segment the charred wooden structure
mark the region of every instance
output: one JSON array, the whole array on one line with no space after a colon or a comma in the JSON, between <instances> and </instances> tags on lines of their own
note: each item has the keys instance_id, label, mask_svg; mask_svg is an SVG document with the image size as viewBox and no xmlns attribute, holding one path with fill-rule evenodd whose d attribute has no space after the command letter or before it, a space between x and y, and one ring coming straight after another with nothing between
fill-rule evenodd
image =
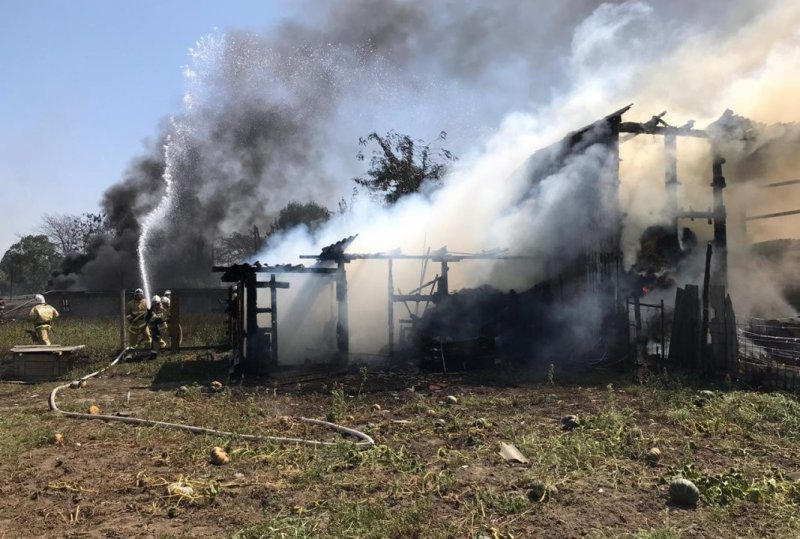
<instances>
[{"instance_id":1,"label":"charred wooden structure","mask_svg":"<svg viewBox=\"0 0 800 539\"><path fill-rule=\"evenodd\" d=\"M592 345L597 356L619 356L625 354L628 341L628 300L635 292L623 267L621 240L624 216L619 206L619 145L639 135L662 136L664 141L664 191L671 220L667 228L670 244L680 251L679 233L682 219L706 219L713 228L714 265L704 285L704 310L714 303L716 316L725 316L727 273L727 216L724 197L726 182L723 172L724 157L719 154L712 131L695 129L691 122L679 127L667 124L662 113L645 122L622 121L631 106L624 107L568 135L557 143L533 153L521 171L530 189L519 202L536 199L536 186L586 157L593 166L572 172L581 176L580 203L586 212L583 221L568 224L576 244L560 253L544 252L546 275L530 290L508 293L492 290L470 297L451 293L449 278L452 263L475 259L534 258L531 252L519 257L496 251L468 254L450 252L446 248L410 255L395 251L371 253L347 253L356 236L351 236L301 258L316 261L314 266L266 266L255 263L213 268L222 274L222 281L236 285L239 301L236 308L241 322L233 341L245 371L266 372L278 365L278 290L290 286L276 277L294 273L317 274L335 284L336 318L336 363L346 364L351 356L347 264L357 260L385 260L387 265L387 352L390 357L400 344L408 344L407 333L435 335L443 351L446 341L456 342L455 332L444 329L441 322L457 312L464 326L485 327L484 321L479 320L481 311L512 313L535 318L538 325L547 328L548 309L590 296L602 320L594 329L596 338ZM682 137L708 140L713 163L709 174L713 206L706 211L680 208L677 140ZM395 263L400 260L420 260L423 265L423 277L428 264L438 264L436 276L405 293L394 286ZM257 289L270 288L270 306L258 306ZM662 305L660 355L666 354ZM270 325L260 328L257 315L270 314ZM397 319L398 304L404 305L409 317ZM699 331L709 333L708 311ZM428 306L440 314L438 321L432 313L423 321ZM408 304L425 305L422 315ZM496 317L492 323L515 325L509 322ZM531 333L529 326L516 333ZM779 186L796 183L792 181L773 184ZM692 349L699 352L701 347L694 343ZM500 331L486 338L497 338ZM634 304L641 306L636 294ZM699 338L688 336L696 344ZM465 320L472 315L478 320ZM573 319L574 326L582 321ZM400 338L396 334L398 321Z\"/></svg>"},{"instance_id":2,"label":"charred wooden structure","mask_svg":"<svg viewBox=\"0 0 800 539\"><path fill-rule=\"evenodd\" d=\"M470 254L449 252L445 246L435 251L428 250L425 254L404 254L397 250L389 252L367 253L348 253L344 251L356 237L352 236L325 248L317 255L300 255L304 259L315 259L319 265L335 264L337 271L337 297L340 307L340 322L337 326L337 339L342 342L341 351L348 351L349 329L347 322L347 295L345 265L357 260L387 260L387 354L392 357L398 344L402 345L406 343L405 335L407 331L417 332L420 318L418 308L413 314L408 304L413 303L418 306L424 302L423 313L428 305L439 306L450 297L449 273L451 264L471 260L523 260L531 257L507 254L502 251L492 251ZM406 293L395 288L393 277L393 263L400 260L420 260L423 264L422 276L430 263L439 264L440 270L433 279ZM395 304L404 304L409 317L399 320L401 330L399 344L395 338ZM441 334L437 336L440 348L447 335ZM433 346L426 346L423 352L430 352Z\"/></svg>"},{"instance_id":3,"label":"charred wooden structure","mask_svg":"<svg viewBox=\"0 0 800 539\"><path fill-rule=\"evenodd\" d=\"M727 185L722 172L722 165L726 162L707 131L692 128L694 121L680 127L669 125L663 118L667 112L663 112L644 123L628 122L621 122L619 128L620 133L627 133L624 141L641 134L664 137L665 167L665 187L669 214L673 216L671 228L674 235L674 243L678 245L679 225L681 219L707 219L709 224L713 225L713 245L716 263L713 271L714 281L721 286L727 286L727 214L724 201L723 192ZM712 189L713 207L705 212L679 208L677 162L677 141L679 137L684 137L709 140L712 157L711 184Z\"/></svg>"},{"instance_id":4,"label":"charred wooden structure","mask_svg":"<svg viewBox=\"0 0 800 539\"><path fill-rule=\"evenodd\" d=\"M231 323L231 342L234 353L234 367L245 373L263 375L267 374L279 365L278 312L278 290L289 288L289 283L277 280L276 276L290 274L310 274L322 276L329 276L335 273L335 269L315 267L305 267L301 265L281 265L277 266L263 265L257 262L253 264L237 264L230 266L213 266L213 272L222 273L221 280L234 286L235 292L229 299L228 314L235 323ZM269 307L259 306L258 289L269 289ZM260 326L258 320L258 314L269 314L270 318L269 326ZM259 276L268 277L260 280Z\"/></svg>"}]
</instances>

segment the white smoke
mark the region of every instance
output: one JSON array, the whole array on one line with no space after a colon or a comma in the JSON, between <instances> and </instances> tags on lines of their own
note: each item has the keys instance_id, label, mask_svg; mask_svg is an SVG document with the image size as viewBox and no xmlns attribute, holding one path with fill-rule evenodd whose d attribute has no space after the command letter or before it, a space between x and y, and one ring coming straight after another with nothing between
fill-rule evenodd
<instances>
[{"instance_id":1,"label":"white smoke","mask_svg":"<svg viewBox=\"0 0 800 539\"><path fill-rule=\"evenodd\" d=\"M494 74L514 88L536 86L537 101L506 111L489 134L465 145L466 134L460 132L460 156L440 188L404 198L391 208L381 207L361 196L347 213L338 215L312 237L302 228L272 238L266 250L255 258L268 263L295 263L301 254L316 254L321 247L357 232L350 252L378 252L399 248L406 253L419 253L427 247L467 252L504 248L538 258L501 268L487 263L464 262L452 268L452 288L475 286L489 281L499 288L530 286L551 273L550 261L583 246L573 232L590 226L582 193L608 162L609 154L594 149L533 188L519 171L533 152L629 103L636 103L625 119L644 121L667 108L667 120L677 126L694 119L702 129L729 107L759 122L800 121L796 92L800 87L800 6L790 1L764 2L756 10L749 2L727 2L725 20L714 21L720 5L698 8L692 3L657 4L634 1L602 4L581 16L561 17L559 30L572 39L553 48L559 56L549 66L557 74L552 85L534 72L515 72L513 68L534 69L532 64L503 60L494 70L491 55L508 54L510 43L474 55L472 64L457 56L451 41L459 43L453 21L464 22L447 10L424 17L405 2L351 2L334 11L340 22L364 4L366 21L378 20L369 14L395 10L399 21L385 42L364 31L378 55L365 54L366 49L311 45L307 49L281 48L271 41L237 33L234 48L205 67L201 74L257 102L265 88L303 115L309 102L325 109L325 117L340 119L342 123L321 123L313 141L337 138L321 148L293 148L314 153L337 174L317 175L322 166L296 171L275 186L274 206L318 193L328 202L348 193L353 184L330 179L352 170L332 148L347 151L336 126L363 135L398 119L397 130L413 132L415 120L429 130L434 118L451 119L460 111L442 104L467 85L477 82L466 95L483 99L495 109L504 95L479 89ZM639 237L646 227L669 221L664 201L663 145L649 136L640 136L622 144L620 199L625 216L623 238L627 263L634 261ZM371 352L379 348L386 330L386 264L366 261L349 264L353 348ZM682 208L706 209L710 206L710 156L706 141L680 141L678 149ZM406 292L420 284L420 263L396 263L395 285ZM511 3L507 9L509 21L531 5ZM487 119L474 112L480 101L462 109L474 121ZM323 62L285 61L304 56L325 58ZM725 169L730 183L736 183L737 167ZM440 92L428 109L417 103ZM308 69L319 84L306 88ZM340 30L330 31L330 39L344 39ZM220 157L220 167L232 160L228 154ZM457 59L444 69L436 62ZM259 189L272 189L269 176ZM780 231L786 237L798 233L787 228ZM431 35L444 40L440 49ZM430 266L425 281L438 269ZM470 3L470 15L481 12ZM743 241L731 233L732 243ZM332 103L330 95L344 96ZM490 12L504 14L502 6ZM188 70L194 80L199 72Z\"/></svg>"}]
</instances>

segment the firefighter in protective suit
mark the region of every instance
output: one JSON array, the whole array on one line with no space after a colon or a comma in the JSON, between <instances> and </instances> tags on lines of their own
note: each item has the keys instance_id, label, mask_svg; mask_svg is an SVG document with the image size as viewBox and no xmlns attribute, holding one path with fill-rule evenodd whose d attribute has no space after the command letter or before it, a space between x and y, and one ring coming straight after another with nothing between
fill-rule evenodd
<instances>
[{"instance_id":1,"label":"firefighter in protective suit","mask_svg":"<svg viewBox=\"0 0 800 539\"><path fill-rule=\"evenodd\" d=\"M47 304L43 295L37 294L35 298L36 305L31 310L29 314L29 319L34 323L34 340L38 344L51 345L49 334L51 328L51 321L59 316L58 311L53 307Z\"/></svg>"},{"instance_id":2,"label":"firefighter in protective suit","mask_svg":"<svg viewBox=\"0 0 800 539\"><path fill-rule=\"evenodd\" d=\"M156 294L151 300L151 310L147 316L147 324L152 340L151 351L156 352L167 347L164 337L167 335L167 323L166 318L167 314L163 307L161 298Z\"/></svg>"},{"instance_id":3,"label":"firefighter in protective suit","mask_svg":"<svg viewBox=\"0 0 800 539\"><path fill-rule=\"evenodd\" d=\"M126 319L128 323L128 328L129 346L134 349L141 343L149 347L151 340L147 322L147 305L142 289L136 289L134 293L134 298L127 303L126 308Z\"/></svg>"},{"instance_id":4,"label":"firefighter in protective suit","mask_svg":"<svg viewBox=\"0 0 800 539\"><path fill-rule=\"evenodd\" d=\"M170 320L170 313L171 303L170 296L161 296L161 303L165 314L164 318L168 324Z\"/></svg>"}]
</instances>

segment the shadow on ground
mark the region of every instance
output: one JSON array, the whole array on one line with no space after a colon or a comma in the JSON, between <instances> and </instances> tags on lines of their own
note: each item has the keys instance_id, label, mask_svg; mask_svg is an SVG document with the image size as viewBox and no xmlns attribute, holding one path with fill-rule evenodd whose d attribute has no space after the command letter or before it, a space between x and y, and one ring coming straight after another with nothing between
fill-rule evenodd
<instances>
[{"instance_id":1,"label":"shadow on ground","mask_svg":"<svg viewBox=\"0 0 800 539\"><path fill-rule=\"evenodd\" d=\"M151 389L155 390L171 388L178 384L191 384L206 385L215 380L227 381L230 362L226 359L219 359L212 357L207 358L187 359L174 359L165 361L155 375L151 384Z\"/></svg>"}]
</instances>

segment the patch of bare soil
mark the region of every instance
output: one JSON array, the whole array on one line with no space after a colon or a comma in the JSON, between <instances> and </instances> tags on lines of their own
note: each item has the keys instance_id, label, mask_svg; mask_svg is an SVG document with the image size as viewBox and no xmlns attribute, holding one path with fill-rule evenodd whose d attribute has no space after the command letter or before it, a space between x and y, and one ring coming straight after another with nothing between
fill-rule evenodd
<instances>
[{"instance_id":1,"label":"patch of bare soil","mask_svg":"<svg viewBox=\"0 0 800 539\"><path fill-rule=\"evenodd\" d=\"M239 532L246 537L596 537L663 533L659 537L761 537L785 534L785 526L774 524L775 506L735 501L722 507L703 502L695 509L668 506L663 480L670 470L691 462L696 468L712 472L751 465L792 472L800 455L795 441L746 432L726 423L707 436L694 425L690 393L655 391L634 386L519 384L490 384L480 375L464 376L378 374L272 379L261 385L237 385L215 393L201 377L182 386L180 380L161 383L122 371L75 391L65 390L61 408L80 412L95 404L103 411L244 432L338 440L338 435L281 418L300 415L335 421L368 432L379 445L373 449L289 447L115 423L69 419L48 412L46 398L54 383L25 386L0 385L0 452L0 537L226 537ZM506 463L498 454L500 442L512 443L532 461L528 466ZM232 458L229 464L215 467L208 455L213 446L222 446ZM552 489L544 501L530 499L531 483L539 479ZM656 444L665 456L657 466L648 465L642 453ZM580 430L563 431L559 420L573 413L584 423ZM53 440L56 433L63 435L63 444Z\"/></svg>"}]
</instances>

